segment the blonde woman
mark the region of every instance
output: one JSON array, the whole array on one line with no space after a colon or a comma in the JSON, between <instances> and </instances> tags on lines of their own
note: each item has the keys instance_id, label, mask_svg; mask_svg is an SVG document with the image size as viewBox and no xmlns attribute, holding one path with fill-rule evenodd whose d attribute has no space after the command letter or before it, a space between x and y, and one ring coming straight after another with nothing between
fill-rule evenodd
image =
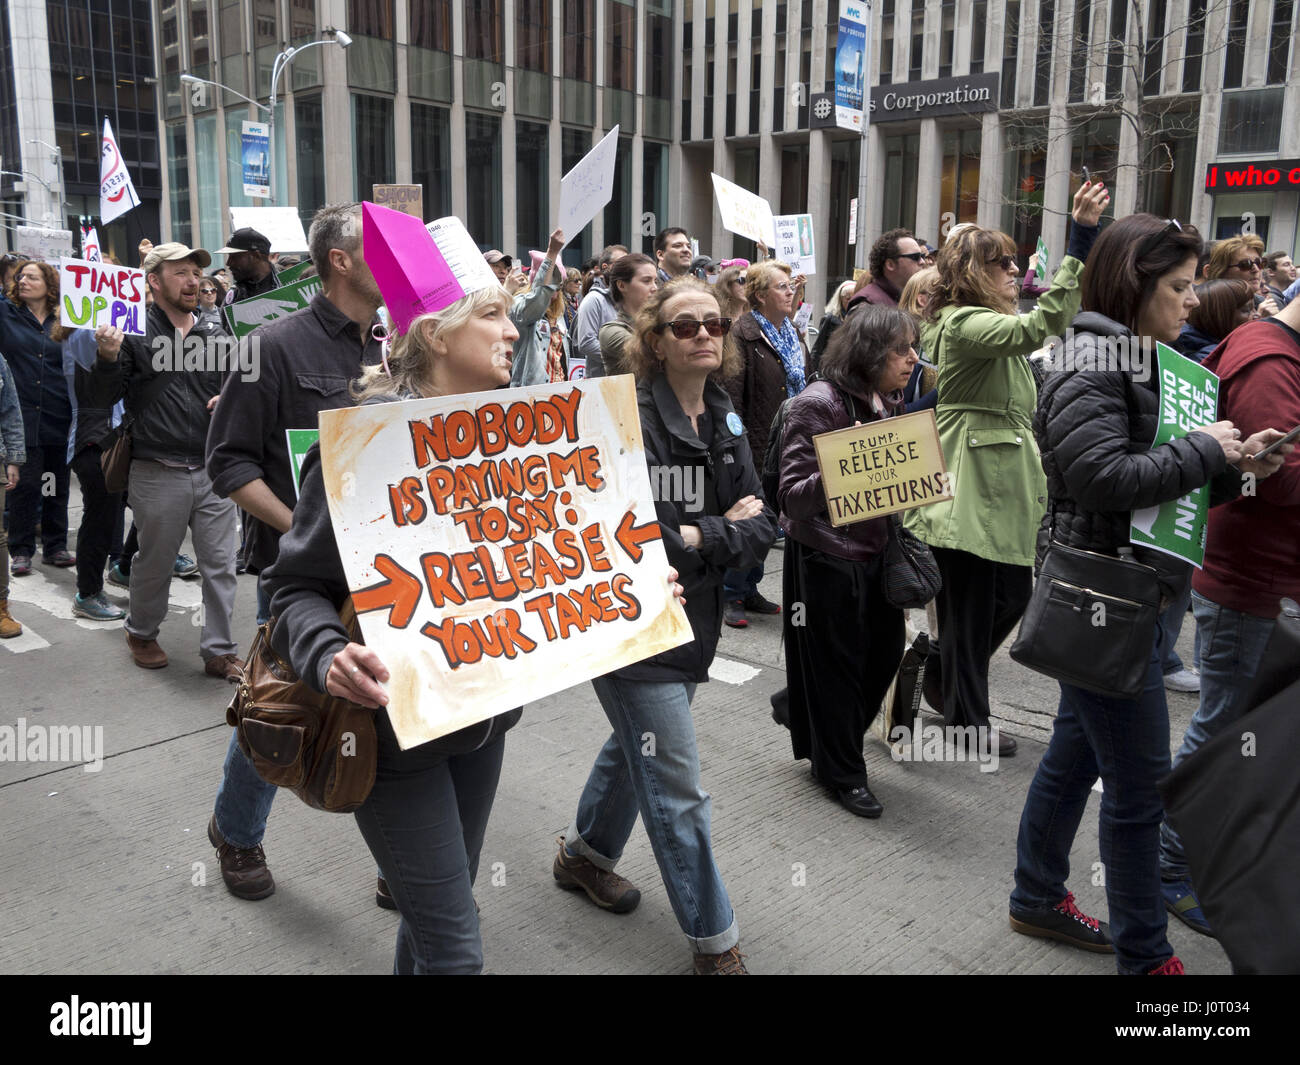
<instances>
[{"instance_id":1,"label":"blonde woman","mask_svg":"<svg viewBox=\"0 0 1300 1065\"><path fill-rule=\"evenodd\" d=\"M838 286L825 306L824 315L819 326L819 331L810 355L809 364L810 372L817 372L820 368L822 357L836 328L843 322L849 302L856 288L855 282L850 279Z\"/></svg>"}]
</instances>

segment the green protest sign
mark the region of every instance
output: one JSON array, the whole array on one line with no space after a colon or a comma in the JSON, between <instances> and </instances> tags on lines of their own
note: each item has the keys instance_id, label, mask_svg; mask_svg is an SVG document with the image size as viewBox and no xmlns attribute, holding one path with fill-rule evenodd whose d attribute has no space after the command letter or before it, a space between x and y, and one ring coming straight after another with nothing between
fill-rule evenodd
<instances>
[{"instance_id":1,"label":"green protest sign","mask_svg":"<svg viewBox=\"0 0 1300 1065\"><path fill-rule=\"evenodd\" d=\"M296 496L300 493L300 481L302 465L308 451L319 439L319 429L287 429L286 434L291 470Z\"/></svg>"},{"instance_id":2,"label":"green protest sign","mask_svg":"<svg viewBox=\"0 0 1300 1065\"><path fill-rule=\"evenodd\" d=\"M319 277L312 277L283 286L266 293L224 307L229 329L236 338L242 338L261 325L307 307L322 287Z\"/></svg>"},{"instance_id":3,"label":"green protest sign","mask_svg":"<svg viewBox=\"0 0 1300 1065\"><path fill-rule=\"evenodd\" d=\"M1159 379L1159 418L1153 447L1181 438L1198 427L1217 421L1219 379L1216 375L1162 343L1156 343L1156 350ZM1210 490L1207 484L1181 498L1132 513L1130 535L1132 544L1153 549L1187 561L1200 569L1203 565Z\"/></svg>"},{"instance_id":4,"label":"green protest sign","mask_svg":"<svg viewBox=\"0 0 1300 1065\"><path fill-rule=\"evenodd\" d=\"M304 271L313 264L310 259L296 265L277 272L278 279L283 285L287 285L299 279Z\"/></svg>"},{"instance_id":5,"label":"green protest sign","mask_svg":"<svg viewBox=\"0 0 1300 1065\"><path fill-rule=\"evenodd\" d=\"M1037 240L1035 253L1037 257L1036 283L1041 286L1050 286L1052 272L1048 247L1041 236Z\"/></svg>"}]
</instances>

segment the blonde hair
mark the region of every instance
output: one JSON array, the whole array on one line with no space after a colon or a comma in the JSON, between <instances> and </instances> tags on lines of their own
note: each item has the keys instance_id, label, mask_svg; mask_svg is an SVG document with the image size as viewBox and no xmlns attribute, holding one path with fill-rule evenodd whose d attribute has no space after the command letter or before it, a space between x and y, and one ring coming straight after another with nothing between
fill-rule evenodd
<instances>
[{"instance_id":1,"label":"blonde hair","mask_svg":"<svg viewBox=\"0 0 1300 1065\"><path fill-rule=\"evenodd\" d=\"M746 273L745 294L750 307L754 309L758 308L758 297L763 295L776 280L779 273L784 273L787 279L793 276L791 267L786 263L774 260L766 260L747 267Z\"/></svg>"},{"instance_id":2,"label":"blonde hair","mask_svg":"<svg viewBox=\"0 0 1300 1065\"><path fill-rule=\"evenodd\" d=\"M661 371L662 363L652 344L652 339L657 333L658 327L665 323L664 308L669 301L679 295L695 293L708 295L717 302L718 298L712 287L696 278L686 275L669 282L651 295L634 319L631 334L624 345L622 365L639 380L649 380ZM723 339L721 367L709 376L716 379L723 379L735 376L740 372L742 364L730 331Z\"/></svg>"},{"instance_id":3,"label":"blonde hair","mask_svg":"<svg viewBox=\"0 0 1300 1065\"><path fill-rule=\"evenodd\" d=\"M415 316L403 334L393 336L388 358L388 371L381 365L367 366L352 387L352 396L358 404L373 397L390 395L428 397L439 395L433 384L433 363L432 342L465 325L484 308L496 304L509 311L512 300L501 285L491 285L474 291L439 312Z\"/></svg>"},{"instance_id":4,"label":"blonde hair","mask_svg":"<svg viewBox=\"0 0 1300 1065\"><path fill-rule=\"evenodd\" d=\"M737 297L732 294L730 287L732 283L739 280L741 276L745 274L747 268L734 265L725 268L719 274L713 286L714 292L717 297L724 316L736 318L743 314L750 309L743 297Z\"/></svg>"},{"instance_id":5,"label":"blonde hair","mask_svg":"<svg viewBox=\"0 0 1300 1065\"><path fill-rule=\"evenodd\" d=\"M925 307L920 298L924 296L928 302L939 275L936 267L926 267L913 274L905 284L900 295L899 306L917 318L923 315Z\"/></svg>"},{"instance_id":6,"label":"blonde hair","mask_svg":"<svg viewBox=\"0 0 1300 1065\"><path fill-rule=\"evenodd\" d=\"M1253 234L1244 234L1222 240L1214 245L1205 272L1207 279L1218 279L1224 277L1228 269L1243 255L1253 255L1262 259L1265 247L1261 238Z\"/></svg>"},{"instance_id":7,"label":"blonde hair","mask_svg":"<svg viewBox=\"0 0 1300 1065\"><path fill-rule=\"evenodd\" d=\"M831 315L842 319L846 313L848 300L857 290L857 284L850 278L838 286L824 308L824 315Z\"/></svg>"}]
</instances>

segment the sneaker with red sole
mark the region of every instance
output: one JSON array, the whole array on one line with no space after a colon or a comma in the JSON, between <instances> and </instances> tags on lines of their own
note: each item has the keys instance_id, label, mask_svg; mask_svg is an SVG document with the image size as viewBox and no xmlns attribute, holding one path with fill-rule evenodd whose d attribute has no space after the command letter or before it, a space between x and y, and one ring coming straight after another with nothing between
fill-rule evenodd
<instances>
[{"instance_id":1,"label":"sneaker with red sole","mask_svg":"<svg viewBox=\"0 0 1300 1065\"><path fill-rule=\"evenodd\" d=\"M1186 975L1183 965L1177 956L1172 956L1165 962L1149 971L1146 975Z\"/></svg>"},{"instance_id":2,"label":"sneaker with red sole","mask_svg":"<svg viewBox=\"0 0 1300 1065\"><path fill-rule=\"evenodd\" d=\"M1075 905L1073 893L1068 893L1065 898L1052 909L1040 911L1010 911L1010 927L1018 933L1053 939L1094 952L1113 954L1114 950L1107 923L1083 914Z\"/></svg>"},{"instance_id":3,"label":"sneaker with red sole","mask_svg":"<svg viewBox=\"0 0 1300 1065\"><path fill-rule=\"evenodd\" d=\"M745 610L742 600L727 601L724 605L724 623L733 628L744 628L748 626L748 621L745 615Z\"/></svg>"}]
</instances>

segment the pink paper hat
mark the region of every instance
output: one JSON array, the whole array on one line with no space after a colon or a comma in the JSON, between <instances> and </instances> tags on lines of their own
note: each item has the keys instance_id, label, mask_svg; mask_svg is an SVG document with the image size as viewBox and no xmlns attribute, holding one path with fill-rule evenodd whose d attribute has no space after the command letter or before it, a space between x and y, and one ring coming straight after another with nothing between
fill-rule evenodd
<instances>
[{"instance_id":1,"label":"pink paper hat","mask_svg":"<svg viewBox=\"0 0 1300 1065\"><path fill-rule=\"evenodd\" d=\"M363 236L364 258L382 295L396 332L405 333L411 322L418 315L440 311L463 297L464 291L422 221L418 218L368 202L363 202Z\"/></svg>"}]
</instances>

